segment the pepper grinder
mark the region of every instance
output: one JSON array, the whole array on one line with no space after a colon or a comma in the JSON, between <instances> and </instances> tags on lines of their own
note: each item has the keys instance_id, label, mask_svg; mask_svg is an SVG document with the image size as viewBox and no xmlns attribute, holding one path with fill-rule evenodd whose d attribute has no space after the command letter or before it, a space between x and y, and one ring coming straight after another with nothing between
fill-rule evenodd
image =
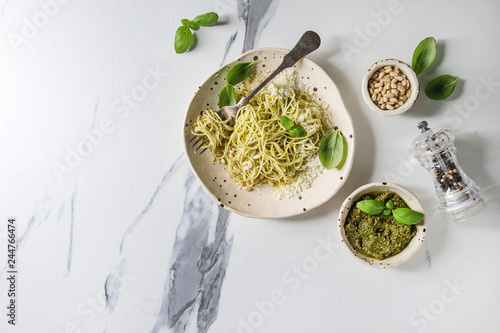
<instances>
[{"instance_id":1,"label":"pepper grinder","mask_svg":"<svg viewBox=\"0 0 500 333\"><path fill-rule=\"evenodd\" d=\"M456 148L454 144L455 134L449 129L441 129L435 130L429 129L427 121L422 121L417 125L421 132L419 136L413 140L410 148L410 152L420 163L425 168L432 174L436 191L437 201L437 206L444 214L446 221L451 222L458 222L463 221L484 209L486 205L481 193L480 188L464 173L457 160L456 153Z\"/></svg>"}]
</instances>

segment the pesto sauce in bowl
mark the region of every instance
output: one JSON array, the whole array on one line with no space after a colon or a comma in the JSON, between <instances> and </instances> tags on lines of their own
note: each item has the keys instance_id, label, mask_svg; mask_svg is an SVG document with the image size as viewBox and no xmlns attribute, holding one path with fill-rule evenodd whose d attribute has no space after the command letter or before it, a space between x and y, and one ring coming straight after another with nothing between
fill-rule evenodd
<instances>
[{"instance_id":1,"label":"pesto sauce in bowl","mask_svg":"<svg viewBox=\"0 0 500 333\"><path fill-rule=\"evenodd\" d=\"M356 207L356 203L363 200L377 200L385 205L391 199L395 209L400 208L410 208L404 200L396 193L388 191L382 192L373 192L363 195L353 204L345 222L344 228L347 239L352 247L362 255L378 260L383 260L401 253L408 245L417 232L417 227L414 225L407 225L397 222L392 215L386 216L382 214L370 215L362 211Z\"/></svg>"}]
</instances>

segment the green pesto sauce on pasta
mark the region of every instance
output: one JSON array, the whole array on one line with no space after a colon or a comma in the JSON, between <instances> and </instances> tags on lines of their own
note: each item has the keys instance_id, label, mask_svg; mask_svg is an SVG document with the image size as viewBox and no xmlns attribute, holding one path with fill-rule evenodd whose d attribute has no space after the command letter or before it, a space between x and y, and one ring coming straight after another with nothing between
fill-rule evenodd
<instances>
[{"instance_id":1,"label":"green pesto sauce on pasta","mask_svg":"<svg viewBox=\"0 0 500 333\"><path fill-rule=\"evenodd\" d=\"M202 136L205 141L205 146L210 152L214 160L225 165L230 176L242 187L247 189L264 184L275 186L287 185L293 183L302 172L306 171L308 160L316 157L320 142L327 129L325 124L323 108L317 102L314 97L303 88L296 86L295 81L289 82L287 75L284 85L273 84L274 80L255 95L250 102L239 110L234 127L229 126L227 121L222 121L215 111L207 110L199 117L192 129L194 135ZM306 137L294 137L285 129L281 123L280 117L285 115L290 118L294 124L300 124L306 131ZM261 75L251 77L235 88L239 99L249 93L265 76Z\"/></svg>"}]
</instances>

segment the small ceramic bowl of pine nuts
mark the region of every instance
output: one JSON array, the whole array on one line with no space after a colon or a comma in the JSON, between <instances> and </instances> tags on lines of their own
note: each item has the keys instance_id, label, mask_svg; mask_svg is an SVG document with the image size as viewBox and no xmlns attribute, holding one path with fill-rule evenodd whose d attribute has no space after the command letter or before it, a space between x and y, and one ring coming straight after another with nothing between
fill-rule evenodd
<instances>
[{"instance_id":1,"label":"small ceramic bowl of pine nuts","mask_svg":"<svg viewBox=\"0 0 500 333\"><path fill-rule=\"evenodd\" d=\"M411 67L402 61L395 59L386 59L375 62L366 73L362 81L362 95L366 103L373 111L386 116L391 116L401 114L407 111L413 106L417 99L420 90L419 83L417 76Z\"/></svg>"}]
</instances>

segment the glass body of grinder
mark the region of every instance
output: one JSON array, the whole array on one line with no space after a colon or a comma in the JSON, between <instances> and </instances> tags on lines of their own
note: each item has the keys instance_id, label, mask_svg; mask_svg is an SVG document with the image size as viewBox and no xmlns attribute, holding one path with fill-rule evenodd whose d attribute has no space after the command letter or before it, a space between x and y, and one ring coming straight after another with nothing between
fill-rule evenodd
<instances>
[{"instance_id":1,"label":"glass body of grinder","mask_svg":"<svg viewBox=\"0 0 500 333\"><path fill-rule=\"evenodd\" d=\"M429 129L426 121L422 121L418 126L421 131L420 135L412 141L410 152L420 163L425 168L430 171L433 177L439 209L444 213L445 219L449 222L454 222L463 221L484 209L486 205L479 188L463 171L458 163L456 155L456 149L454 145L455 134L449 129L441 129L435 130Z\"/></svg>"}]
</instances>

